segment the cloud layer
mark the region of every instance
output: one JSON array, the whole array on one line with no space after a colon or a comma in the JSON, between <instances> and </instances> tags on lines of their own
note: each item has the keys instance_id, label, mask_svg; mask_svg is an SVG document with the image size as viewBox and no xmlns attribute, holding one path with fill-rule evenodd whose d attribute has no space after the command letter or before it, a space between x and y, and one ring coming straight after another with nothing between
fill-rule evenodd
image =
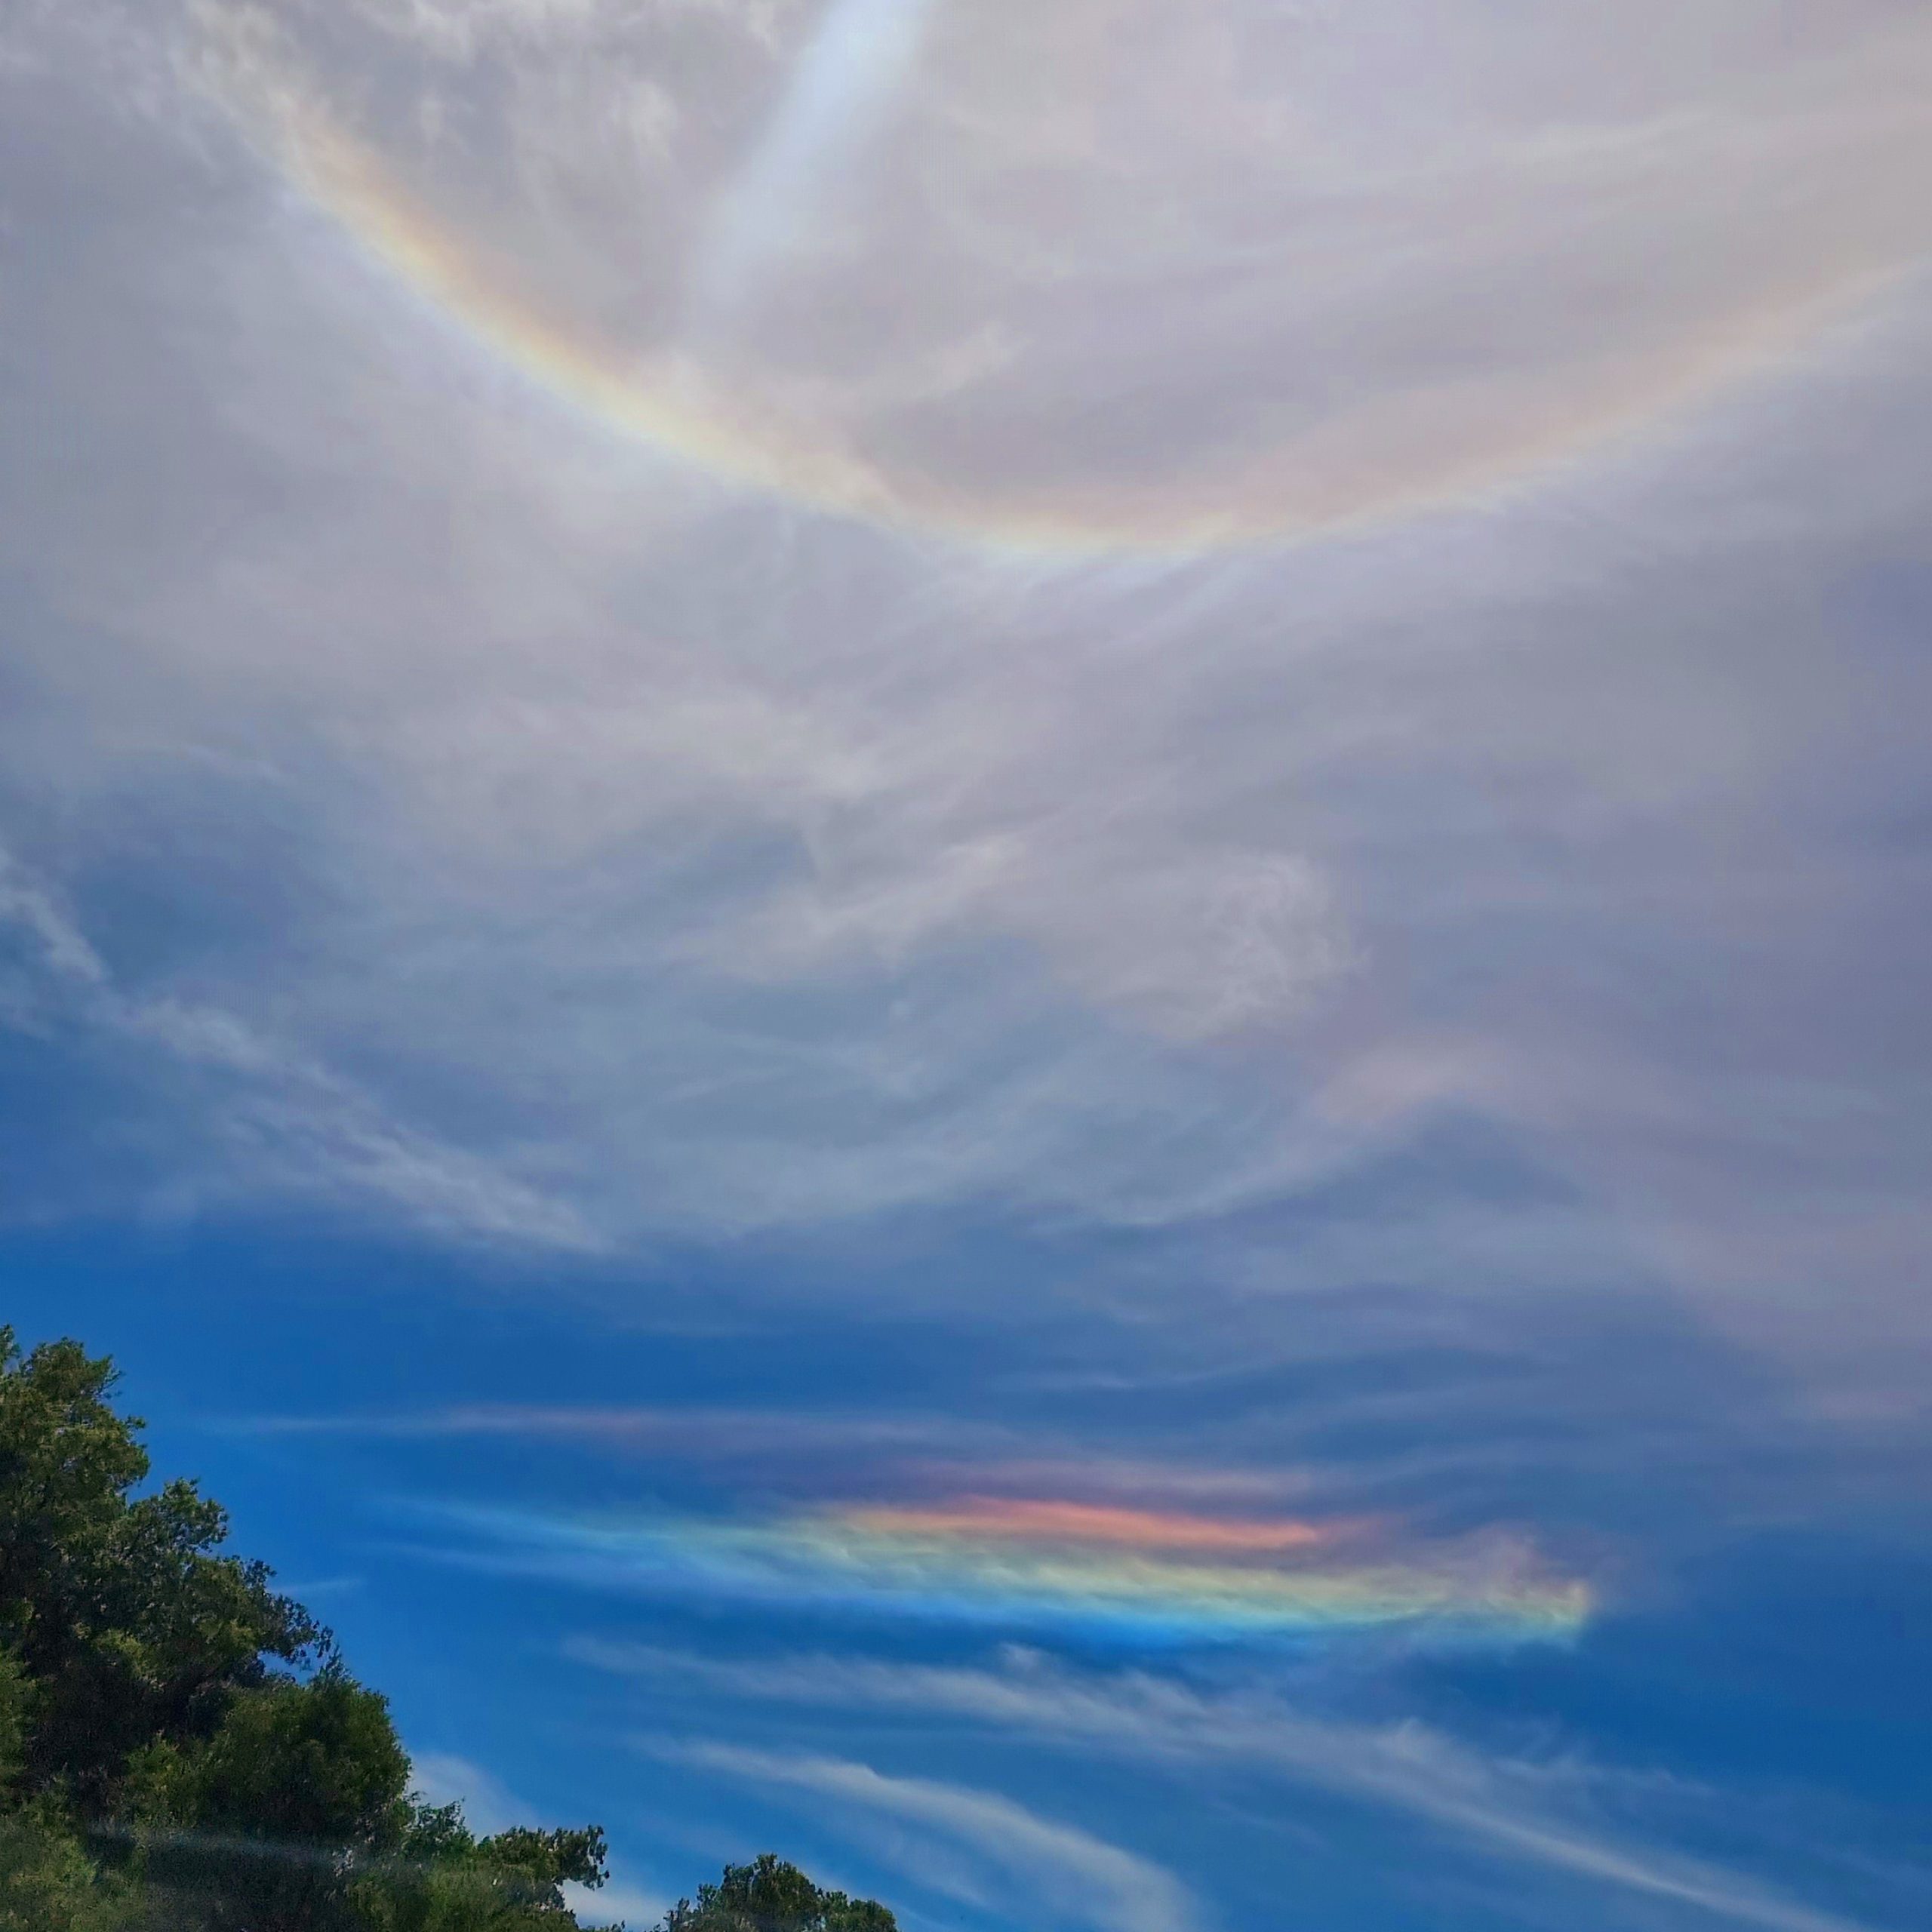
<instances>
[{"instance_id":1,"label":"cloud layer","mask_svg":"<svg viewBox=\"0 0 1932 1932\"><path fill-rule=\"evenodd\" d=\"M1618 1247L1770 1331L1798 1327L1824 1253L1861 1309L1834 1332L1860 1347L1909 1318L1887 1286L1922 1241L1912 1109L1925 1043L1895 992L1923 944L1915 810L1921 387L1909 373L1924 32L1894 8L1857 7L1775 43L1758 10L1710 2L1563 35L1500 6L1464 9L1453 36L1411 12L1203 9L1115 36L1098 11L940 10L903 47L800 8L76 9L14 25L11 232L61 275L16 278L11 369L25 442L60 454L8 497L14 624L7 824L17 878L119 989L97 1057L128 1125L128 1177L169 1211L291 1193L444 1234L587 1251L939 1211L1143 1228L1258 1212L1381 1172L1442 1121L1480 1118L1577 1194L1533 1254L1402 1205L1317 1270L1372 1274L1453 1250L1516 1284ZM937 547L758 495L694 448L667 464L570 408L486 313L499 275L630 382L663 355L718 357L713 378L797 441L1023 515L1078 522L1102 485L1208 519L1296 501L1265 478L1333 435L1376 472L1486 475L1546 443L1578 459L1464 506L1317 546L1216 559L1017 557L966 529ZM681 291L790 87L876 89L728 343L697 342ZM1743 365L1775 338L1777 367L1589 455L1570 429L1709 355ZM874 401L970 313L1008 344L922 401ZM242 1133L208 1076L214 1035L254 1041ZM345 210L309 192L334 155L373 206ZM1815 281L1876 303L1820 322ZM60 290L115 291L72 328ZM1374 457L1379 411L1416 450Z\"/></svg>"},{"instance_id":2,"label":"cloud layer","mask_svg":"<svg viewBox=\"0 0 1932 1932\"><path fill-rule=\"evenodd\" d=\"M1927 18L1900 5L1075 0L71 0L11 8L0 29L0 1221L23 1251L125 1230L234 1269L248 1322L177 1363L208 1414L281 1416L197 1438L244 1476L338 1487L274 1523L377 1651L435 1635L411 1730L451 1778L491 1764L546 1803L611 1737L609 1708L528 1691L593 1601L613 1621L579 1649L675 1708L614 1773L653 1881L764 1848L723 1822L759 1807L977 1932L1035 1890L1071 1926L1429 1924L1818 1932L1915 1922L1906 1713L1923 1532L1932 870ZM294 1282L328 1308L399 1281L348 1375Z\"/></svg>"}]
</instances>

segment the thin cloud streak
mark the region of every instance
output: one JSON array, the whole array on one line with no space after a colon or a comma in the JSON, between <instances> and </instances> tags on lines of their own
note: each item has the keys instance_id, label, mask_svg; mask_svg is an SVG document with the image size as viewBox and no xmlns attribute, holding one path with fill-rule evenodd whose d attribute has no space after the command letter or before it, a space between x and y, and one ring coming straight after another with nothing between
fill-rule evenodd
<instances>
[{"instance_id":1,"label":"thin cloud streak","mask_svg":"<svg viewBox=\"0 0 1932 1932\"><path fill-rule=\"evenodd\" d=\"M505 1402L379 1413L235 1416L210 1418L207 1427L239 1435L340 1437L377 1441L477 1438L574 1444L621 1458L654 1460L665 1466L735 1474L768 1492L795 1489L821 1496L842 1485L877 1483L881 1467L889 1465L900 1494L924 1498L975 1491L989 1504L1010 1495L1023 1509L1044 1492L1072 1499L1075 1509L1124 1512L1128 1522L1152 1505L1256 1512L1306 1501L1334 1472L1283 1466L1278 1460L1245 1465L1102 1448L1076 1432L982 1415L831 1409L815 1411L700 1404L552 1405Z\"/></svg>"},{"instance_id":2,"label":"thin cloud streak","mask_svg":"<svg viewBox=\"0 0 1932 1932\"><path fill-rule=\"evenodd\" d=\"M809 42L795 58L784 94L759 140L718 199L692 278L691 325L701 337L731 329L743 306L757 299L761 277L813 223L814 203L854 158L918 56L927 17L940 0L833 0L824 8Z\"/></svg>"},{"instance_id":3,"label":"thin cloud streak","mask_svg":"<svg viewBox=\"0 0 1932 1932\"><path fill-rule=\"evenodd\" d=\"M954 1536L1018 1542L1067 1541L1166 1552L1181 1552L1248 1555L1299 1551L1346 1540L1355 1525L1300 1521L1237 1520L1106 1506L1062 1499L968 1497L929 1506L863 1506L844 1512L851 1527L863 1533L946 1537Z\"/></svg>"}]
</instances>

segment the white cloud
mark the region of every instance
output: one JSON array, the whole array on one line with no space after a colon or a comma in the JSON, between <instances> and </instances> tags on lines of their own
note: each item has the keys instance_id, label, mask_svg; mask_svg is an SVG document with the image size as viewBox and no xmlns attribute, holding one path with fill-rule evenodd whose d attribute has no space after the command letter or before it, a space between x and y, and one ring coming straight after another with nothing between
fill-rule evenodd
<instances>
[{"instance_id":1,"label":"white cloud","mask_svg":"<svg viewBox=\"0 0 1932 1932\"><path fill-rule=\"evenodd\" d=\"M470 1829L479 1835L491 1835L515 1824L530 1823L532 1811L494 1774L472 1761L454 1753L429 1752L411 1753L414 1787L427 1804L440 1806L460 1802Z\"/></svg>"},{"instance_id":2,"label":"white cloud","mask_svg":"<svg viewBox=\"0 0 1932 1932\"><path fill-rule=\"evenodd\" d=\"M1188 11L1135 8L1133 63L1115 63L1118 9L1083 0L1044 18L1011 4L951 10L847 0L759 16L714 8L400 9L414 42L314 33L297 11L269 35L258 17L210 5L200 17L242 100L308 155L352 131L360 216L411 205L412 241L389 252L466 307L494 311L498 340L561 372L594 406L634 415L750 476L952 528L1075 532L1155 543L1318 525L1479 490L1586 451L1805 339L1820 318L1915 257L1932 233L1911 183L1927 157L1918 99L1932 50L1922 26L1872 0L1839 8L1829 29L1786 35L1736 0L1637 0L1615 17L1526 33L1509 8L1466 5L1451 28L1417 0L1288 14L1254 0ZM717 111L614 146L640 78L672 66ZM1003 352L946 392L904 378L990 330ZM473 131L460 144L423 140L411 100L460 103ZM383 114L354 85L369 64L389 73L395 103ZM496 99L474 72L489 44L516 80ZM463 189L479 170L501 178L487 204ZM500 264L521 258L543 300Z\"/></svg>"},{"instance_id":3,"label":"white cloud","mask_svg":"<svg viewBox=\"0 0 1932 1932\"><path fill-rule=\"evenodd\" d=\"M413 1789L426 1804L438 1806L460 1804L466 1824L478 1836L493 1835L512 1826L531 1824L537 1814L493 1774L469 1759L451 1752L412 1752ZM672 1900L617 1877L601 1887L592 1888L573 1881L562 1886L565 1903L586 1927L623 1923L630 1932L648 1932L662 1917Z\"/></svg>"},{"instance_id":4,"label":"white cloud","mask_svg":"<svg viewBox=\"0 0 1932 1932\"><path fill-rule=\"evenodd\" d=\"M0 922L14 925L32 942L48 971L59 981L95 989L103 985L108 977L106 968L72 917L47 889L26 875L11 854L0 845Z\"/></svg>"},{"instance_id":5,"label":"white cloud","mask_svg":"<svg viewBox=\"0 0 1932 1932\"><path fill-rule=\"evenodd\" d=\"M566 1904L584 1927L596 1927L622 1923L629 1932L651 1932L674 1903L669 1897L634 1885L614 1881L595 1890L568 1881L561 1888Z\"/></svg>"}]
</instances>

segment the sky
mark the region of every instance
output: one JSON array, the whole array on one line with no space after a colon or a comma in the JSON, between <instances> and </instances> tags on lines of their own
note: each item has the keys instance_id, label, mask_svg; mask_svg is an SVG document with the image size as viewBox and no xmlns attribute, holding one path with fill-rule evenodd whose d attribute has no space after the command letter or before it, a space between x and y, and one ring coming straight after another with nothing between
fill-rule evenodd
<instances>
[{"instance_id":1,"label":"sky","mask_svg":"<svg viewBox=\"0 0 1932 1932\"><path fill-rule=\"evenodd\" d=\"M1907 1932L1930 1919L1932 1195L1932 17L1908 0L14 0L0 40L0 1320L114 1355L162 1469L194 1472L392 1703L425 1791L478 1823L602 1821L632 1932L726 1861L774 1849L934 1932Z\"/></svg>"}]
</instances>

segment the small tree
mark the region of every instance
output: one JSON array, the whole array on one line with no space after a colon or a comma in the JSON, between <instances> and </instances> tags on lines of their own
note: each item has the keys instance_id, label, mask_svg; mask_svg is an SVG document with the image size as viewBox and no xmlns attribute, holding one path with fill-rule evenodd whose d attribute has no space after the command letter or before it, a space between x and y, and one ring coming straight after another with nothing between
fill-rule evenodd
<instances>
[{"instance_id":1,"label":"small tree","mask_svg":"<svg viewBox=\"0 0 1932 1932\"><path fill-rule=\"evenodd\" d=\"M747 1865L726 1867L719 1884L700 1886L697 1902L681 1899L664 1917L660 1932L897 1932L896 1918L889 1910L873 1901L854 1900L844 1893L820 1889L798 1868L768 1852Z\"/></svg>"}]
</instances>

